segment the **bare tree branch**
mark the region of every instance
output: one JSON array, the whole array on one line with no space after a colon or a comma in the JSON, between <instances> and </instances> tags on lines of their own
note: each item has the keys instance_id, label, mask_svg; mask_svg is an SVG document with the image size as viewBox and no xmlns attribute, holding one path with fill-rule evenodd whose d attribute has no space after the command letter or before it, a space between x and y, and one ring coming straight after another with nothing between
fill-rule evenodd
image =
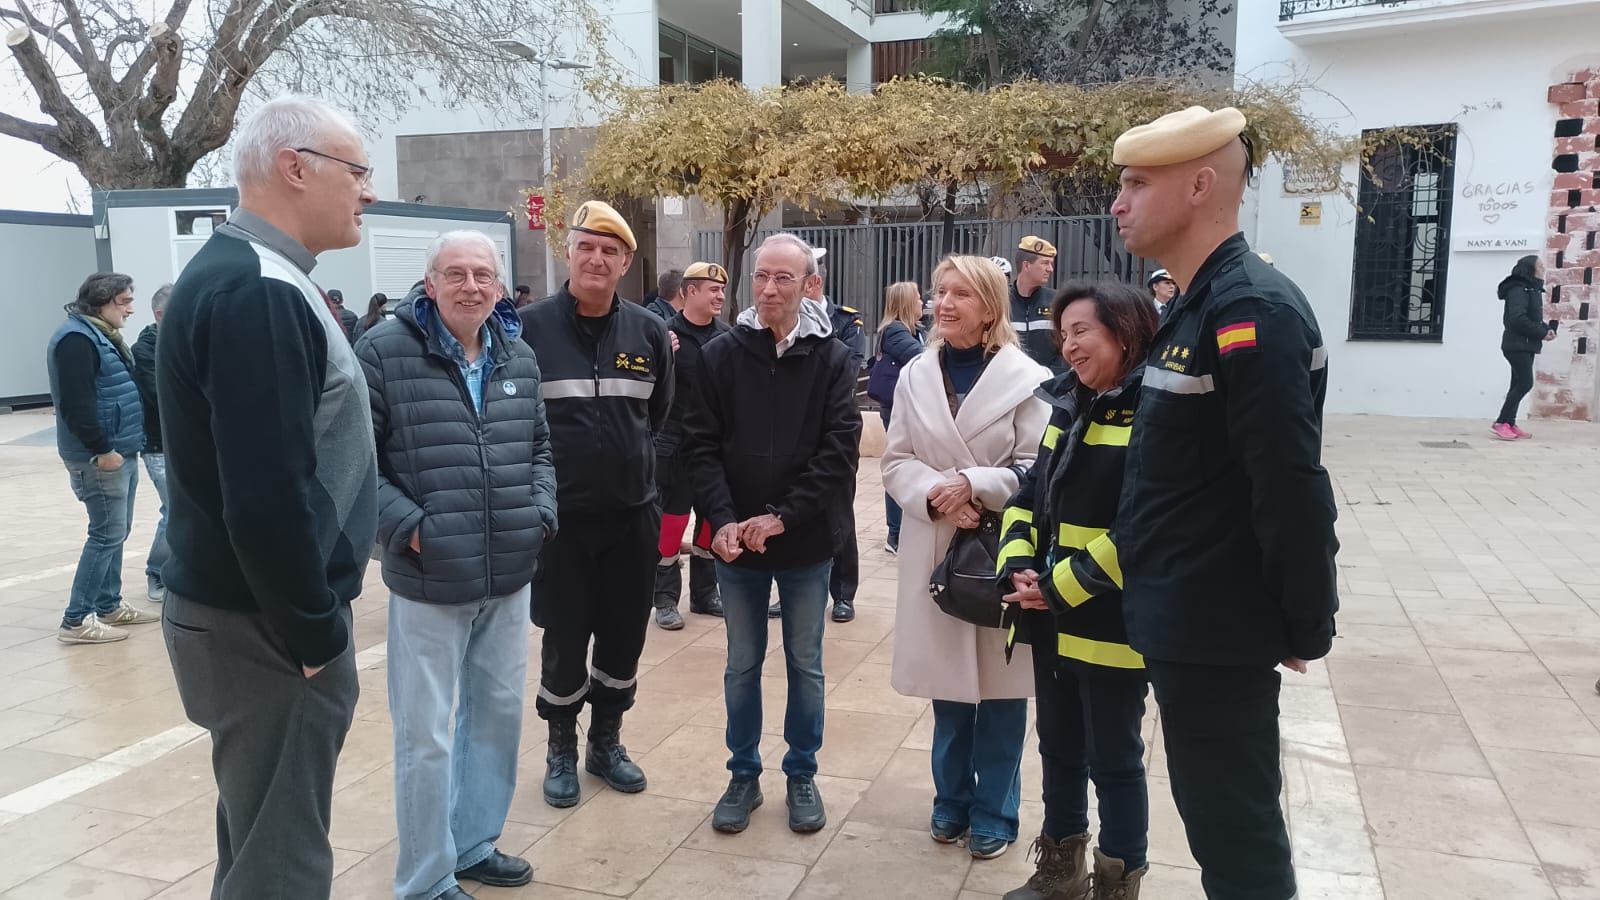
<instances>
[{"instance_id":1,"label":"bare tree branch","mask_svg":"<svg viewBox=\"0 0 1600 900\"><path fill-rule=\"evenodd\" d=\"M81 68L83 64L81 53L66 35L62 33L60 26L47 26L32 15L30 10L22 0L15 0L18 8L16 12L0 9L0 20L17 21L30 28L37 34L47 39L64 51L73 62Z\"/></svg>"}]
</instances>

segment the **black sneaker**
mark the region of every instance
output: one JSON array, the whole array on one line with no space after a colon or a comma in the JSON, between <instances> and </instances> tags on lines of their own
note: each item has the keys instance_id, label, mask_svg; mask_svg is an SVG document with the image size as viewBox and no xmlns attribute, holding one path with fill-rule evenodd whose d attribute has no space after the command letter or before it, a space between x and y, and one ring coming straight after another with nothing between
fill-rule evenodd
<instances>
[{"instance_id":1,"label":"black sneaker","mask_svg":"<svg viewBox=\"0 0 1600 900\"><path fill-rule=\"evenodd\" d=\"M852 600L841 599L834 603L831 617L833 622L838 623L846 623L852 621L855 617L855 612Z\"/></svg>"},{"instance_id":2,"label":"black sneaker","mask_svg":"<svg viewBox=\"0 0 1600 900\"><path fill-rule=\"evenodd\" d=\"M811 833L821 830L826 824L826 814L822 800L812 778L807 776L798 776L787 779L787 803L789 810L789 828L796 833Z\"/></svg>"},{"instance_id":3,"label":"black sneaker","mask_svg":"<svg viewBox=\"0 0 1600 900\"><path fill-rule=\"evenodd\" d=\"M673 631L683 629L686 625L677 607L656 607L655 612L655 620L657 625L664 630Z\"/></svg>"},{"instance_id":4,"label":"black sneaker","mask_svg":"<svg viewBox=\"0 0 1600 900\"><path fill-rule=\"evenodd\" d=\"M718 832L734 834L742 832L748 827L750 814L762 805L764 799L757 779L733 777L714 811L712 826Z\"/></svg>"}]
</instances>

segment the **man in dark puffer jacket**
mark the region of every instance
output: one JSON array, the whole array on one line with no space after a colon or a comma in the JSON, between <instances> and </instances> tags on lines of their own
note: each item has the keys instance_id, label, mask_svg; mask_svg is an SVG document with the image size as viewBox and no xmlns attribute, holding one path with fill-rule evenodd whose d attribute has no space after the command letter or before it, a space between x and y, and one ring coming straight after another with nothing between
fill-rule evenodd
<instances>
[{"instance_id":1,"label":"man in dark puffer jacket","mask_svg":"<svg viewBox=\"0 0 1600 900\"><path fill-rule=\"evenodd\" d=\"M395 741L399 833L396 897L463 898L458 877L498 886L517 886L532 880L531 865L496 849L515 787L526 672L531 580L539 550L556 529L556 487L539 368L511 301L504 299L495 245L480 232L465 231L443 234L430 249L424 293L367 333L356 347L369 387L379 462L379 540L384 548L382 572L390 591L388 689ZM450 724L455 705L461 710L452 748Z\"/></svg>"}]
</instances>

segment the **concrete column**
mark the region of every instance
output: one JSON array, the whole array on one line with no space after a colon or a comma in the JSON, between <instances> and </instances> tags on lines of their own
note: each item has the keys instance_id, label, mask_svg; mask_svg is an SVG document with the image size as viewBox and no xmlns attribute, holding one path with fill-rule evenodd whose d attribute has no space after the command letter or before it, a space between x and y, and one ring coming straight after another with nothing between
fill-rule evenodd
<instances>
[{"instance_id":1,"label":"concrete column","mask_svg":"<svg viewBox=\"0 0 1600 900\"><path fill-rule=\"evenodd\" d=\"M741 0L741 47L743 84L754 89L780 85L782 81L782 0Z\"/></svg>"},{"instance_id":2,"label":"concrete column","mask_svg":"<svg viewBox=\"0 0 1600 900\"><path fill-rule=\"evenodd\" d=\"M870 43L863 42L856 44L851 44L847 47L846 66L846 87L849 92L860 93L870 92L873 86L872 48Z\"/></svg>"}]
</instances>

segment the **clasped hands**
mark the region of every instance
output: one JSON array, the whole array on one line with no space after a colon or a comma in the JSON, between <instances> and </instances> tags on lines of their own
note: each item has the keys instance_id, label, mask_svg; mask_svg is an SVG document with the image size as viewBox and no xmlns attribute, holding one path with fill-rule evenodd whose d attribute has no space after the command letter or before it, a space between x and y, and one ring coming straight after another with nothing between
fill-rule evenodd
<instances>
[{"instance_id":1,"label":"clasped hands","mask_svg":"<svg viewBox=\"0 0 1600 900\"><path fill-rule=\"evenodd\" d=\"M960 528L975 528L980 520L981 509L974 500L971 483L965 475L959 474L953 478L934 485L928 492L927 501L929 512L936 521L948 521Z\"/></svg>"},{"instance_id":2,"label":"clasped hands","mask_svg":"<svg viewBox=\"0 0 1600 900\"><path fill-rule=\"evenodd\" d=\"M719 529L712 541L712 552L725 562L731 563L747 549L764 554L768 540L784 533L784 524L778 516L768 513L748 519L742 522L728 524Z\"/></svg>"}]
</instances>

